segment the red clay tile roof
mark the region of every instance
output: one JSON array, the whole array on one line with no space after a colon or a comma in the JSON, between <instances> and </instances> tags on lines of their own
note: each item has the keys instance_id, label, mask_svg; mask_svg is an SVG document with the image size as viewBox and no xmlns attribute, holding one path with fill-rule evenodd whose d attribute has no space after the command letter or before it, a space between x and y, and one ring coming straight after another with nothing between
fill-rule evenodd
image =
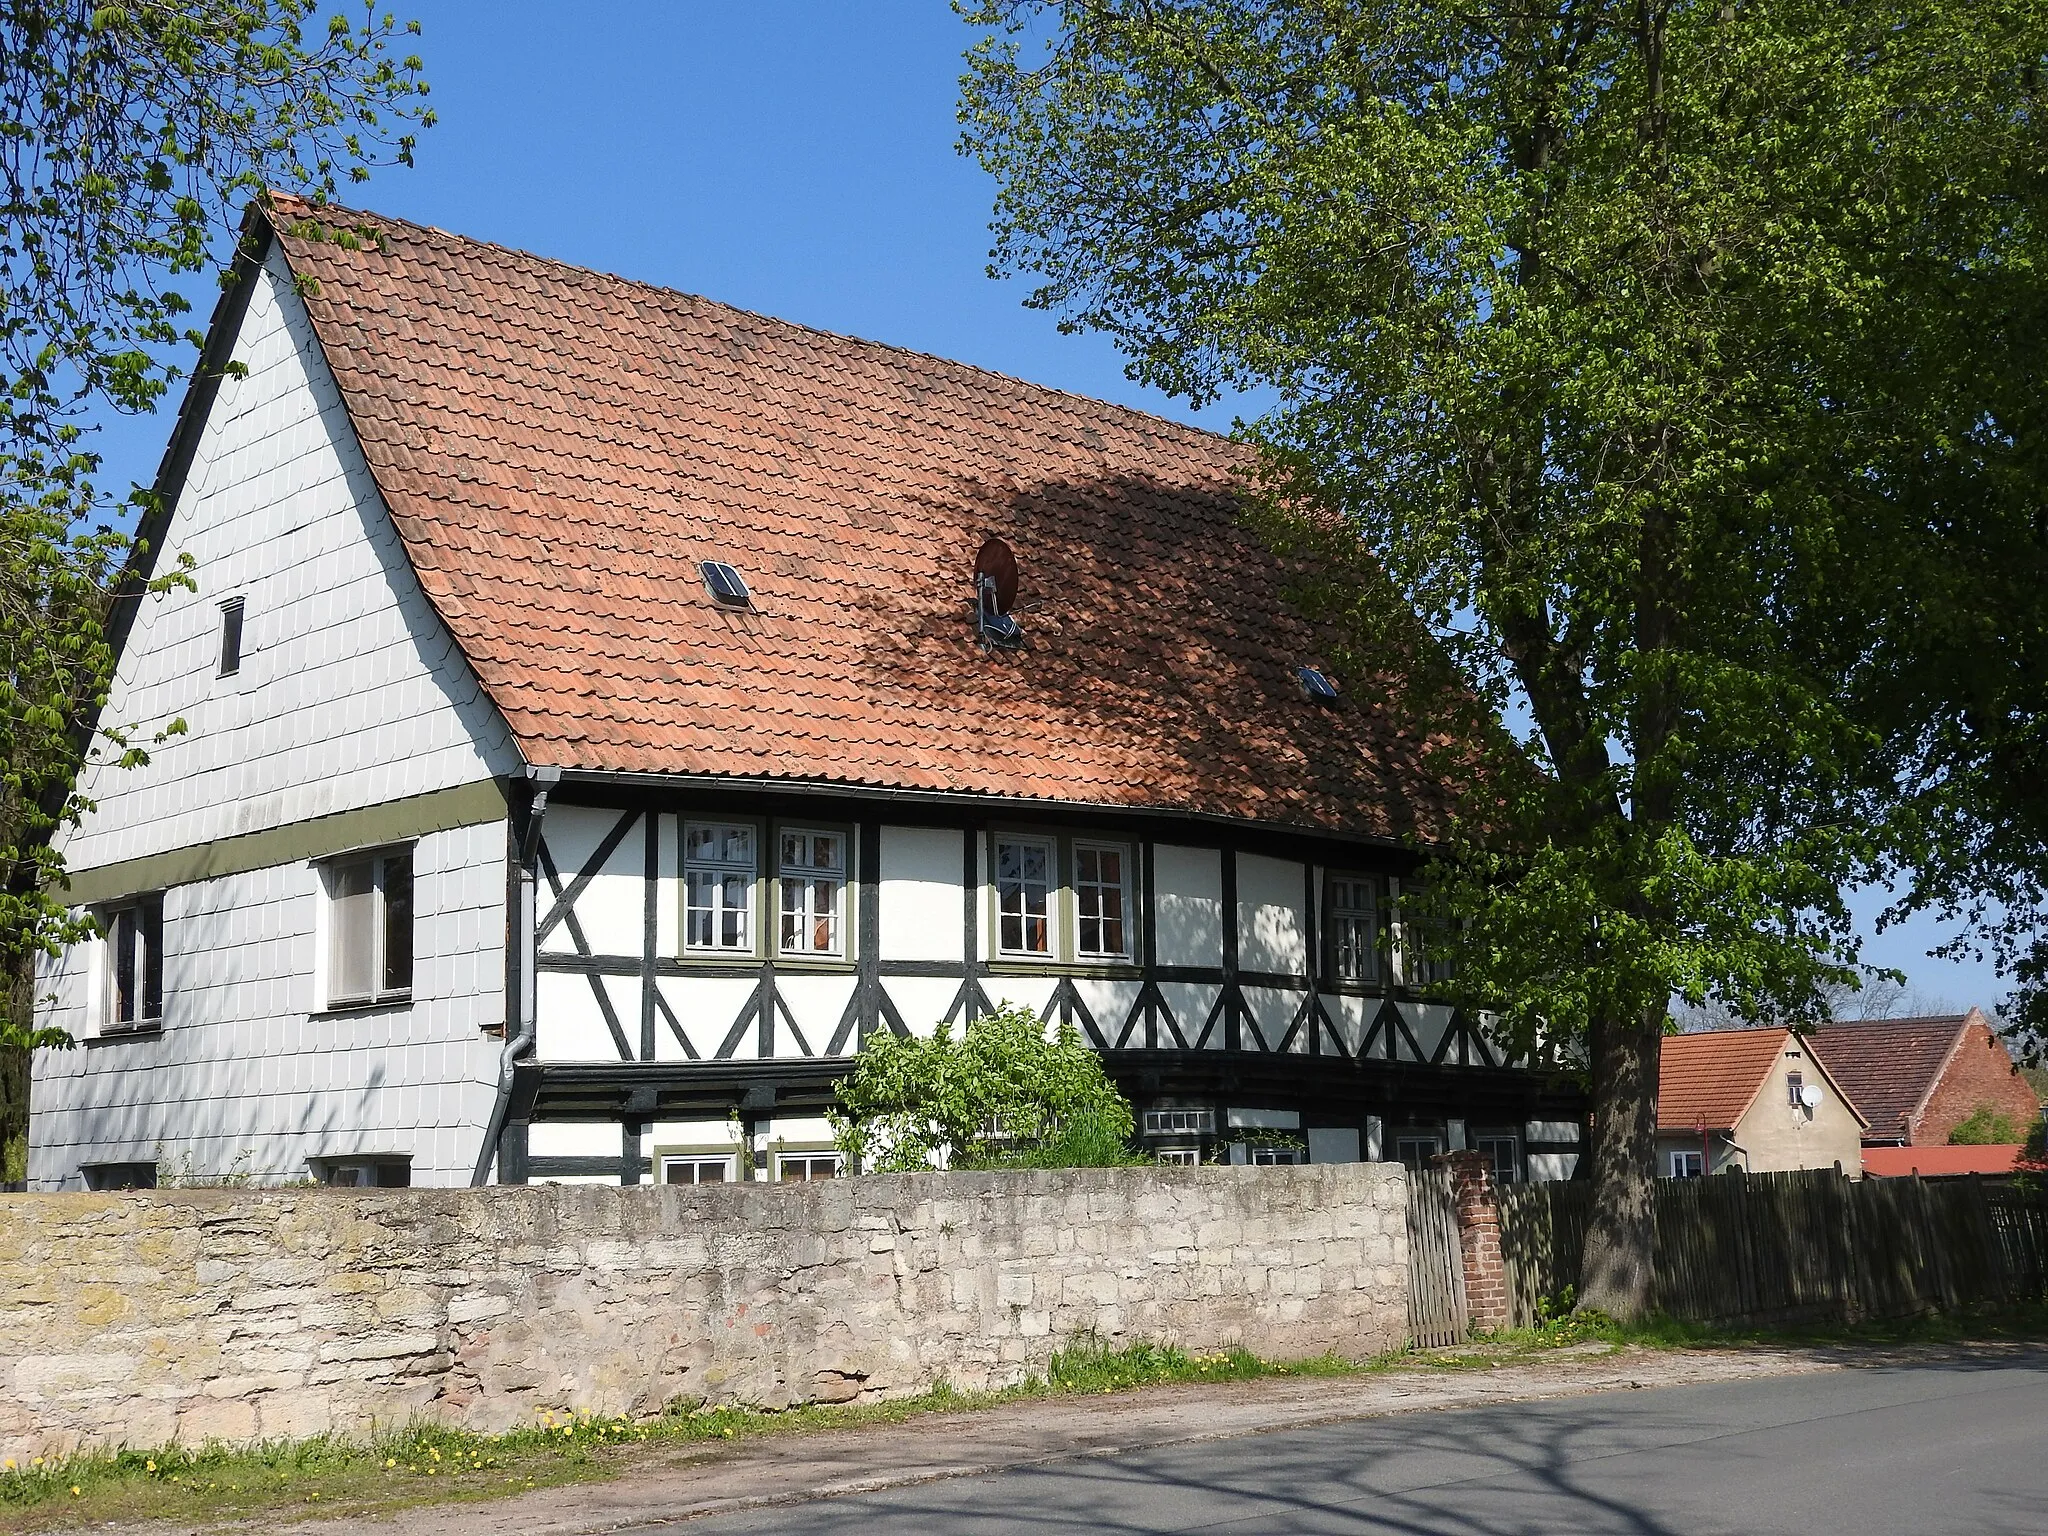
<instances>
[{"instance_id":1,"label":"red clay tile roof","mask_svg":"<svg viewBox=\"0 0 2048 1536\"><path fill-rule=\"evenodd\" d=\"M1688 1129L1733 1130L1752 1102L1785 1043L1789 1032L1781 1027L1741 1030L1720 1030L1665 1037L1661 1044L1658 1111L1659 1129Z\"/></svg>"},{"instance_id":2,"label":"red clay tile roof","mask_svg":"<svg viewBox=\"0 0 2048 1536\"><path fill-rule=\"evenodd\" d=\"M1807 1038L1815 1053L1867 1117L1873 1136L1904 1135L1908 1118L1921 1105L1967 1021L1967 1014L1936 1017L1842 1021L1813 1030Z\"/></svg>"},{"instance_id":3,"label":"red clay tile roof","mask_svg":"<svg viewBox=\"0 0 2048 1536\"><path fill-rule=\"evenodd\" d=\"M1862 1150L1862 1170L1868 1175L1884 1177L1907 1176L1916 1173L1927 1177L1971 1173L2001 1174L2015 1172L2023 1149L2022 1145L1993 1145L1866 1147Z\"/></svg>"},{"instance_id":4,"label":"red clay tile roof","mask_svg":"<svg viewBox=\"0 0 2048 1536\"><path fill-rule=\"evenodd\" d=\"M1148 415L883 345L829 334L371 214L326 210L327 226L375 231L357 250L309 232L303 205L280 200L280 237L375 478L427 592L533 763L603 771L785 778L1187 811L1387 837L1437 826L1446 794L1372 698L1372 680L1351 678L1335 711L1305 701L1293 670L1324 659L1329 642L1282 598L1290 573L1238 523L1242 445ZM991 533L1010 541L1022 566L1027 651L984 657L968 623L972 560ZM731 561L754 591L755 613L719 608L696 573L702 559Z\"/></svg>"}]
</instances>

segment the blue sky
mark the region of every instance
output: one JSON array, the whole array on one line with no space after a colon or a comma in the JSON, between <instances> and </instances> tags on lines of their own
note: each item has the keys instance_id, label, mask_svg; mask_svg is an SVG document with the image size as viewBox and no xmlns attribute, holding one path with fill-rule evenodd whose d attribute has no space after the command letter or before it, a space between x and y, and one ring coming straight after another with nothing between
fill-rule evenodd
<instances>
[{"instance_id":1,"label":"blue sky","mask_svg":"<svg viewBox=\"0 0 2048 1536\"><path fill-rule=\"evenodd\" d=\"M386 170L349 196L364 207L813 325L926 351L1223 430L1236 414L1231 402L1199 414L1126 380L1116 351L1099 336L1061 336L1049 316L1022 308L1022 286L985 277L992 184L954 151L956 74L969 33L942 0L780 1L538 4L507 0L395 0L393 10L422 20L421 52L441 123L423 135L416 170ZM1936 930L1922 924L1874 939L1867 958L1906 971L1925 1001L1991 1003L2000 991L1988 967L1947 965L1924 956ZM164 419L113 423L103 442L111 483L150 479L169 428Z\"/></svg>"}]
</instances>

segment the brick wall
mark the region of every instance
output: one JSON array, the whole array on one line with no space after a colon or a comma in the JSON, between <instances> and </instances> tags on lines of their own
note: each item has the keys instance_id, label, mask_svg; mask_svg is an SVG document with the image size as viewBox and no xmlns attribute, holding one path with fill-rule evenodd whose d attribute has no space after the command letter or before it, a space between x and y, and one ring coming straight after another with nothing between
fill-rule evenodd
<instances>
[{"instance_id":1,"label":"brick wall","mask_svg":"<svg viewBox=\"0 0 2048 1536\"><path fill-rule=\"evenodd\" d=\"M648 1414L675 1400L777 1404L907 1396L944 1379L967 1389L1003 1384L1040 1369L1063 1341L1090 1330L1114 1344L1165 1338L1195 1350L1240 1344L1266 1356L1364 1355L1400 1346L1407 1333L1406 1178L1397 1164L1273 1168L1129 1169L872 1177L785 1185L503 1188L480 1190L251 1189L0 1196L0 1454L20 1459L94 1446L366 1432L421 1416L491 1431L529 1420L538 1409Z\"/></svg>"},{"instance_id":2,"label":"brick wall","mask_svg":"<svg viewBox=\"0 0 2048 1536\"><path fill-rule=\"evenodd\" d=\"M1979 1017L1973 1017L1964 1029L1962 1041L1937 1081L1924 1113L1913 1127L1912 1145L1944 1145L1954 1127L1985 1103L2010 1116L2023 1137L2041 1115L2041 1104L2027 1080L2018 1073L2004 1044Z\"/></svg>"}]
</instances>

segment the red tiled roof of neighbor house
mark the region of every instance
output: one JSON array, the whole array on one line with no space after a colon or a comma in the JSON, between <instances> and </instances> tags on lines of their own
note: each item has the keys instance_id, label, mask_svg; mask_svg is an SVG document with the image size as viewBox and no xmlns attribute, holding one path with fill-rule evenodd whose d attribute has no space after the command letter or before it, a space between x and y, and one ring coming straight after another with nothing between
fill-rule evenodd
<instances>
[{"instance_id":1,"label":"red tiled roof of neighbor house","mask_svg":"<svg viewBox=\"0 0 2048 1536\"><path fill-rule=\"evenodd\" d=\"M1867 1176L1900 1177L1916 1174L1928 1177L1974 1173L1993 1174L2012 1173L2018 1166L2023 1147L2017 1144L1992 1145L1865 1147L1862 1151L1862 1167Z\"/></svg>"},{"instance_id":2,"label":"red tiled roof of neighbor house","mask_svg":"<svg viewBox=\"0 0 2048 1536\"><path fill-rule=\"evenodd\" d=\"M1874 1137L1906 1134L1910 1117L1922 1105L1969 1019L1967 1013L1947 1016L1842 1021L1813 1030L1807 1038L1828 1069L1865 1112Z\"/></svg>"},{"instance_id":3,"label":"red tiled roof of neighbor house","mask_svg":"<svg viewBox=\"0 0 2048 1536\"><path fill-rule=\"evenodd\" d=\"M1731 1130L1736 1126L1756 1096L1790 1034L1784 1027L1737 1030L1719 1030L1669 1036L1661 1042L1658 1111L1660 1130L1692 1129Z\"/></svg>"},{"instance_id":4,"label":"red tiled roof of neighbor house","mask_svg":"<svg viewBox=\"0 0 2048 1536\"><path fill-rule=\"evenodd\" d=\"M320 223L367 236L340 243L310 229L306 204L277 200L279 236L379 488L425 589L532 763L610 772L784 779L1180 811L1383 838L1440 827L1448 792L1422 762L1422 744L1375 702L1381 680L1347 677L1340 707L1320 709L1303 698L1295 668L1326 661L1332 642L1282 595L1295 574L1241 524L1246 447L1184 425L913 352L831 334L376 215L323 209ZM1022 653L982 655L970 625L972 564L989 535L1009 541L1021 566ZM730 561L752 589L752 611L720 607L697 572L702 560Z\"/></svg>"}]
</instances>

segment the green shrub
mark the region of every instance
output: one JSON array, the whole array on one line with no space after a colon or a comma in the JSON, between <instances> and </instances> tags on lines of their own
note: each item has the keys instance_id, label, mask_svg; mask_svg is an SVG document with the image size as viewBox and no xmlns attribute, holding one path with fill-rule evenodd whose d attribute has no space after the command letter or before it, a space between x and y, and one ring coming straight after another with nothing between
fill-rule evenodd
<instances>
[{"instance_id":1,"label":"green shrub","mask_svg":"<svg viewBox=\"0 0 2048 1536\"><path fill-rule=\"evenodd\" d=\"M835 1139L852 1166L875 1171L917 1171L941 1167L1026 1167L1091 1166L1137 1160L1128 1145L1135 1122L1131 1107L1070 1023L1052 1031L1030 1010L1008 1004L972 1020L957 1039L945 1023L929 1038L903 1038L879 1031L864 1043L850 1075L834 1085L844 1110L832 1116Z\"/></svg>"},{"instance_id":2,"label":"green shrub","mask_svg":"<svg viewBox=\"0 0 2048 1536\"><path fill-rule=\"evenodd\" d=\"M2007 1145L2022 1141L2022 1133L2013 1118L1989 1104L1979 1104L1972 1113L1953 1128L1948 1138L1949 1145Z\"/></svg>"}]
</instances>

